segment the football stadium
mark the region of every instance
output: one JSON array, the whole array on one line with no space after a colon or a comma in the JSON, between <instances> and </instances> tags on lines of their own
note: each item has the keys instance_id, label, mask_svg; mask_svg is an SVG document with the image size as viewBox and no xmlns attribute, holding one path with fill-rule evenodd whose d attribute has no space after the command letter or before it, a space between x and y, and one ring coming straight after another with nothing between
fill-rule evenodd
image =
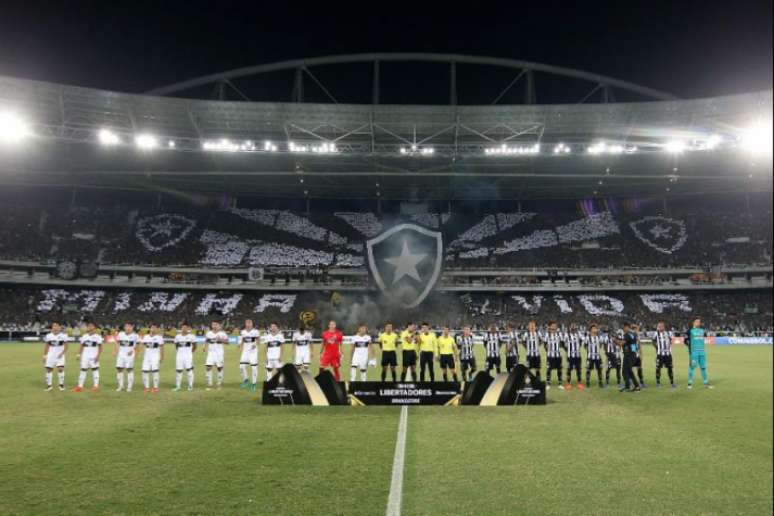
<instances>
[{"instance_id":1,"label":"football stadium","mask_svg":"<svg viewBox=\"0 0 774 516\"><path fill-rule=\"evenodd\" d=\"M460 53L386 52L322 55L243 66L133 92L0 75L0 451L0 514L461 514L772 514L772 393L772 89L687 98L621 78L549 63ZM394 99L387 91L396 76L428 75L436 102ZM361 80L355 101L341 85L340 73ZM470 89L493 92L487 101L468 102Z\"/></svg>"}]
</instances>

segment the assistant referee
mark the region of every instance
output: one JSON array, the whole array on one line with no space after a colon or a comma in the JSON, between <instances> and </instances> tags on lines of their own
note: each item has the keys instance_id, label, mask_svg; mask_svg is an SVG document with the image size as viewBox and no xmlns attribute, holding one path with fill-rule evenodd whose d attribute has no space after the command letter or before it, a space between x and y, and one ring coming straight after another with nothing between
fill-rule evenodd
<instances>
[{"instance_id":1,"label":"assistant referee","mask_svg":"<svg viewBox=\"0 0 774 516\"><path fill-rule=\"evenodd\" d=\"M429 378L431 382L435 382L434 369L434 358L437 351L437 338L434 332L430 331L429 323L422 323L422 331L419 335L420 359L420 381L425 381L425 368L429 369Z\"/></svg>"},{"instance_id":2,"label":"assistant referee","mask_svg":"<svg viewBox=\"0 0 774 516\"><path fill-rule=\"evenodd\" d=\"M444 326L442 330L442 335L437 339L437 343L439 354L439 360L442 371L444 381L448 381L448 371L451 371L454 382L459 382L455 365L455 356L457 349L455 339L450 335L448 326Z\"/></svg>"},{"instance_id":3,"label":"assistant referee","mask_svg":"<svg viewBox=\"0 0 774 516\"><path fill-rule=\"evenodd\" d=\"M387 368L390 367L391 376L393 381L397 381L396 371L397 363L397 352L396 352L398 336L393 330L393 324L386 324L383 332L378 335L378 341L382 348L381 363L382 368L381 375L381 379L384 383L386 379Z\"/></svg>"}]
</instances>

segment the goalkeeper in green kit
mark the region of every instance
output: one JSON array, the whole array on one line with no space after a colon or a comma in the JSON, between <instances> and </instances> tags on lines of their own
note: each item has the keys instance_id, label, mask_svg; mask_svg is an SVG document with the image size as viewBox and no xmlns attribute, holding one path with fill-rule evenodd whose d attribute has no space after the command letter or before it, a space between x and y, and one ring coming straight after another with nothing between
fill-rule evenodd
<instances>
[{"instance_id":1,"label":"goalkeeper in green kit","mask_svg":"<svg viewBox=\"0 0 774 516\"><path fill-rule=\"evenodd\" d=\"M688 389L692 389L694 370L698 365L705 388L714 388L709 382L707 370L705 348L705 332L701 325L701 320L697 318L693 323L692 327L688 333L688 342L690 357L690 361L688 373Z\"/></svg>"}]
</instances>

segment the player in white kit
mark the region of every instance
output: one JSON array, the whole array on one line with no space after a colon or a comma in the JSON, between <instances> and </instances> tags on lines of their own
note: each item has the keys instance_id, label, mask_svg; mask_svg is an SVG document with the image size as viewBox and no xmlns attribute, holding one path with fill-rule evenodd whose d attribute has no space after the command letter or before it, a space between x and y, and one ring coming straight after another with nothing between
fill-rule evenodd
<instances>
[{"instance_id":1,"label":"player in white kit","mask_svg":"<svg viewBox=\"0 0 774 516\"><path fill-rule=\"evenodd\" d=\"M309 371L309 369L311 358L312 334L302 323L292 335L292 340L295 346L295 351L294 364L299 371Z\"/></svg>"},{"instance_id":2,"label":"player in white kit","mask_svg":"<svg viewBox=\"0 0 774 516\"><path fill-rule=\"evenodd\" d=\"M100 379L99 366L99 362L102 351L103 338L93 322L87 323L87 332L80 337L80 347L79 351L81 371L79 375L78 384L73 390L76 392L82 392L88 371L91 370L93 382L92 391L98 391Z\"/></svg>"},{"instance_id":3,"label":"player in white kit","mask_svg":"<svg viewBox=\"0 0 774 516\"><path fill-rule=\"evenodd\" d=\"M284 335L280 332L276 323L271 323L268 332L261 337L261 342L265 344L266 348L265 365L267 374L266 379L269 380L282 366L282 347L285 342Z\"/></svg>"},{"instance_id":4,"label":"player in white kit","mask_svg":"<svg viewBox=\"0 0 774 516\"><path fill-rule=\"evenodd\" d=\"M67 334L63 332L60 324L55 322L51 327L51 331L45 335L44 339L45 345L43 356L45 371L46 392L53 390L52 382L53 380L53 368L57 369L59 391L65 391L64 382L65 376L64 372L65 360L65 356L70 339Z\"/></svg>"},{"instance_id":5,"label":"player in white kit","mask_svg":"<svg viewBox=\"0 0 774 516\"><path fill-rule=\"evenodd\" d=\"M144 392L151 392L158 393L160 384L159 371L160 365L164 357L164 339L157 324L152 323L148 334L144 335L141 340L144 348L142 368L142 376L144 388Z\"/></svg>"},{"instance_id":6,"label":"player in white kit","mask_svg":"<svg viewBox=\"0 0 774 516\"><path fill-rule=\"evenodd\" d=\"M240 373L242 381L241 388L248 389L254 392L257 390L258 366L258 347L260 335L260 331L254 327L254 322L250 319L246 319L244 323L244 328L241 330L239 339L241 352L240 355ZM248 366L251 370L248 376Z\"/></svg>"},{"instance_id":7,"label":"player in white kit","mask_svg":"<svg viewBox=\"0 0 774 516\"><path fill-rule=\"evenodd\" d=\"M350 360L351 368L350 381L354 382L357 377L357 371L360 370L361 374L361 381L367 381L367 371L371 355L372 339L367 333L367 327L364 325L359 325L356 335L352 336L352 350Z\"/></svg>"},{"instance_id":8,"label":"player in white kit","mask_svg":"<svg viewBox=\"0 0 774 516\"><path fill-rule=\"evenodd\" d=\"M126 373L126 392L131 392L133 387L134 379L134 375L133 371L136 354L136 349L139 338L138 334L134 330L133 324L129 323L125 323L122 331L119 332L115 341L114 356L116 357L117 387L116 391L121 391L124 387L124 370Z\"/></svg>"},{"instance_id":9,"label":"player in white kit","mask_svg":"<svg viewBox=\"0 0 774 516\"><path fill-rule=\"evenodd\" d=\"M189 324L185 322L181 324L181 330L174 338L174 342L176 349L176 369L175 386L174 391L180 391L183 372L185 370L187 374L188 388L189 392L193 390L194 380L193 356L196 349L197 338L192 332Z\"/></svg>"},{"instance_id":10,"label":"player in white kit","mask_svg":"<svg viewBox=\"0 0 774 516\"><path fill-rule=\"evenodd\" d=\"M228 343L228 335L222 329L220 321L212 321L210 330L205 334L205 346L204 350L206 354L205 367L205 374L207 385L207 390L211 390L213 383L212 372L212 368L215 367L217 371L217 388L220 389L223 383L224 351L224 345Z\"/></svg>"}]
</instances>

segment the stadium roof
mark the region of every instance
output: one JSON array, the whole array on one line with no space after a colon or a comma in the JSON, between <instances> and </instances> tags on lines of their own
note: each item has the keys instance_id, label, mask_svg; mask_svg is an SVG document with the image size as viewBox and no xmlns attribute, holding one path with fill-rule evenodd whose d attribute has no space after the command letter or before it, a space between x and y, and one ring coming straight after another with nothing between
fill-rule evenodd
<instances>
[{"instance_id":1,"label":"stadium roof","mask_svg":"<svg viewBox=\"0 0 774 516\"><path fill-rule=\"evenodd\" d=\"M590 73L525 62L463 56L412 54L371 54L292 61L237 70L158 89L156 93L168 93L205 82L225 83L246 74L291 68L311 77L308 66L352 60L426 59L454 63L469 59L492 59L490 64L520 68L517 78L536 71L573 75L595 82L595 89L628 88L658 99L644 102L498 105L379 105L377 87L372 104L306 103L299 94L294 102L261 102L187 99L123 93L0 77L0 114L13 113L29 130L31 137L17 145L0 145L0 171L4 184L71 185L218 192L255 196L302 198L373 198L421 200L563 198L599 196L641 196L771 188L771 156L751 156L740 147L751 124L762 123L771 129L772 91L713 98L683 100L668 99L670 95Z\"/></svg>"}]
</instances>

